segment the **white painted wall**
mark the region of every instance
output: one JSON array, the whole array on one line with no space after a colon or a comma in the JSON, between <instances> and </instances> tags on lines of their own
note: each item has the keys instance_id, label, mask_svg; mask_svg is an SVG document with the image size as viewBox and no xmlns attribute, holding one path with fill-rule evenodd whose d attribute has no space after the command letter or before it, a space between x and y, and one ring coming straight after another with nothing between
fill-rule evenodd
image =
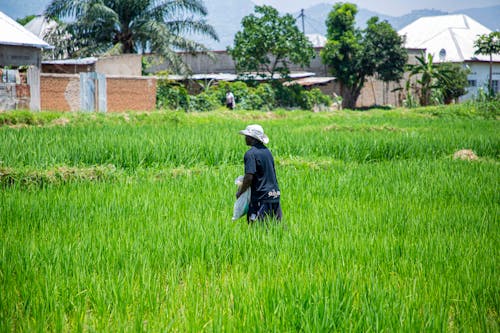
<instances>
[{"instance_id":1,"label":"white painted wall","mask_svg":"<svg viewBox=\"0 0 500 333\"><path fill-rule=\"evenodd\" d=\"M489 78L489 62L468 62L467 64L472 72L468 76L468 81L476 81L476 87L469 87L467 94L461 97L459 101L464 101L472 98L477 95L480 88L487 90L488 86ZM500 81L500 63L496 62L498 63L493 63L492 72L493 73L492 78L494 80Z\"/></svg>"}]
</instances>

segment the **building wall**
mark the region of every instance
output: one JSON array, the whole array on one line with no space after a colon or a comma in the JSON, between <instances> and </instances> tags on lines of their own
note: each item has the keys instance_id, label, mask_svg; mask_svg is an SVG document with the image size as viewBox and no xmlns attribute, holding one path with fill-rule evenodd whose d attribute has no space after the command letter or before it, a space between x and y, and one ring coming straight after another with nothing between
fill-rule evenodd
<instances>
[{"instance_id":1,"label":"building wall","mask_svg":"<svg viewBox=\"0 0 500 333\"><path fill-rule=\"evenodd\" d=\"M323 63L320 54L322 48L318 47L314 49L315 55L314 57L310 62L309 66L303 67L298 66L293 64L289 67L291 71L295 71L296 72L301 71L308 72L312 72L316 74L316 76L322 76L326 77L331 75L328 70L327 66Z\"/></svg>"},{"instance_id":2,"label":"building wall","mask_svg":"<svg viewBox=\"0 0 500 333\"><path fill-rule=\"evenodd\" d=\"M460 98L461 101L466 100L478 95L479 91L481 88L487 91L489 82L489 62L468 62L467 64L472 72L468 76L469 83L473 84L467 89L468 93ZM499 82L500 80L500 63L493 63L492 70L492 80ZM499 90L496 91L498 94Z\"/></svg>"},{"instance_id":3,"label":"building wall","mask_svg":"<svg viewBox=\"0 0 500 333\"><path fill-rule=\"evenodd\" d=\"M66 111L76 111L80 110L80 79L78 74L41 74L40 90L41 96L41 110Z\"/></svg>"},{"instance_id":4,"label":"building wall","mask_svg":"<svg viewBox=\"0 0 500 333\"><path fill-rule=\"evenodd\" d=\"M0 45L0 67L7 66L16 66L32 65L39 66L41 60L40 49L33 47L17 46L7 45Z\"/></svg>"},{"instance_id":5,"label":"building wall","mask_svg":"<svg viewBox=\"0 0 500 333\"><path fill-rule=\"evenodd\" d=\"M398 82L392 82L386 83L373 77L368 77L357 101L356 107L368 107L378 105L378 106L385 105L395 106L397 107L402 106L406 92L398 89L405 88L406 83L409 79L409 73L405 73L402 79ZM407 63L412 65L417 64L416 57L420 55L422 51L421 49L408 49L408 59ZM416 78L411 78L412 82L415 82ZM395 89L399 90L394 91Z\"/></svg>"},{"instance_id":6,"label":"building wall","mask_svg":"<svg viewBox=\"0 0 500 333\"><path fill-rule=\"evenodd\" d=\"M103 74L110 75L135 76L142 76L142 54L124 54L120 55L98 58L96 65L96 71Z\"/></svg>"},{"instance_id":7,"label":"building wall","mask_svg":"<svg viewBox=\"0 0 500 333\"><path fill-rule=\"evenodd\" d=\"M153 77L131 77L109 76L106 78L107 102L107 112L134 111L143 111L154 110L156 107L156 79ZM41 74L41 103L42 110L67 111L78 111L81 109L80 104L80 78L78 74Z\"/></svg>"},{"instance_id":8,"label":"building wall","mask_svg":"<svg viewBox=\"0 0 500 333\"><path fill-rule=\"evenodd\" d=\"M154 110L156 107L156 78L152 77L113 77L109 76L107 79L107 102L108 112L115 112L132 110L137 111L143 110L145 111Z\"/></svg>"},{"instance_id":9,"label":"building wall","mask_svg":"<svg viewBox=\"0 0 500 333\"><path fill-rule=\"evenodd\" d=\"M190 53L181 53L181 56L184 62L189 65L193 73L198 74L225 73L229 73L236 74L235 63L230 55L225 51L213 51L211 55L199 53L194 54ZM322 63L320 55L321 48L314 48L315 56L311 61L309 66L305 67L301 67L293 64L289 67L291 71L301 71L314 72L318 76L328 76L328 72L326 66ZM154 73L170 69L166 63L161 63L151 66L147 72Z\"/></svg>"}]
</instances>

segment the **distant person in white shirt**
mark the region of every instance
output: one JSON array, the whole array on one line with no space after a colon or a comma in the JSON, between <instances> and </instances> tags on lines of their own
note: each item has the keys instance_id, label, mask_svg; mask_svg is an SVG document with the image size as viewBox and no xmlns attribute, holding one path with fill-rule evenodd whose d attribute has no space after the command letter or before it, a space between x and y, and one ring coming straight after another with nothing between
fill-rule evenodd
<instances>
[{"instance_id":1,"label":"distant person in white shirt","mask_svg":"<svg viewBox=\"0 0 500 333\"><path fill-rule=\"evenodd\" d=\"M235 106L235 98L233 94L229 89L226 94L226 106L231 110L233 110Z\"/></svg>"}]
</instances>

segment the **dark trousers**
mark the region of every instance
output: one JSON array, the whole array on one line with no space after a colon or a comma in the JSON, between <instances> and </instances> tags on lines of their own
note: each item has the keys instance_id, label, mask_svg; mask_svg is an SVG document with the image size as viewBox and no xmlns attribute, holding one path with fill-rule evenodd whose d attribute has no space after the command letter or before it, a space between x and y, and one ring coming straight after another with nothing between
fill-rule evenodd
<instances>
[{"instance_id":1,"label":"dark trousers","mask_svg":"<svg viewBox=\"0 0 500 333\"><path fill-rule=\"evenodd\" d=\"M256 203L251 202L247 214L247 223L253 223L256 221L261 221L269 219L273 219L281 222L282 216L282 211L281 206L279 201L277 202L254 202Z\"/></svg>"}]
</instances>

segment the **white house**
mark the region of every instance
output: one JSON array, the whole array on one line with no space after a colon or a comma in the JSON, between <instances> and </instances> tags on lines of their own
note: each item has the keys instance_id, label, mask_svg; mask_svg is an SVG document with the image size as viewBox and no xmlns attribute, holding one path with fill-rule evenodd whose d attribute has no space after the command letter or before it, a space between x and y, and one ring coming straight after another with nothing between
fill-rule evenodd
<instances>
[{"instance_id":1,"label":"white house","mask_svg":"<svg viewBox=\"0 0 500 333\"><path fill-rule=\"evenodd\" d=\"M478 93L479 88L487 89L489 78L489 55L475 55L474 41L481 35L492 33L489 29L467 16L461 14L459 15L446 15L420 18L402 29L398 33L406 38L406 42L405 46L408 48L420 48L433 55L435 62L448 62L459 63L469 67L471 71L468 77L469 83L468 93L460 99L462 100L469 99ZM492 81L493 89L497 92L499 91L500 71L500 55L493 55L493 70Z\"/></svg>"}]
</instances>

